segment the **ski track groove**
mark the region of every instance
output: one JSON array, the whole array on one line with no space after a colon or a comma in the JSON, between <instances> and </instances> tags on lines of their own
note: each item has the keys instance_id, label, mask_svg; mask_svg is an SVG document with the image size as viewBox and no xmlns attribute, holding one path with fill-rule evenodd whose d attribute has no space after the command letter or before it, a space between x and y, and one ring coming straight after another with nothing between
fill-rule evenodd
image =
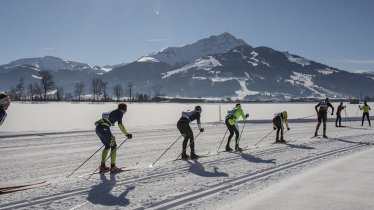
<instances>
[{"instance_id":1,"label":"ski track groove","mask_svg":"<svg viewBox=\"0 0 374 210\"><path fill-rule=\"evenodd\" d=\"M266 168L260 171L254 172L219 183L197 191L189 192L154 203L147 204L143 204L144 208L150 208L163 209L175 207L188 203L194 200L208 196L231 188L249 181L272 175L303 164L338 154L364 147L369 145L357 142L357 144L350 146L324 152L317 154L313 157L306 157L292 162L284 163L274 167ZM0 207L0 209L12 209L16 208L29 207L54 201L64 199L81 194L87 193L91 189L84 188L80 188L50 195L38 197L27 201L22 201L10 203ZM148 173L146 171L145 175L136 175L125 181L116 182L117 185L127 185L140 184L145 181L187 171L190 166L182 166L177 168L172 168L171 171L164 172ZM280 152L290 148L286 147L275 148L274 149L261 151L253 154L260 157L263 155L271 154L275 152ZM209 164L219 162L231 161L237 159L241 159L240 153L228 159L222 159L206 161L201 164ZM317 143L319 141L313 141L313 143ZM321 140L321 142L326 142L325 140ZM143 209L142 207L137 209Z\"/></svg>"},{"instance_id":2,"label":"ski track groove","mask_svg":"<svg viewBox=\"0 0 374 210\"><path fill-rule=\"evenodd\" d=\"M161 209L168 209L176 207L203 198L210 195L215 194L239 185L253 180L262 178L279 173L288 169L307 163L321 159L341 153L357 149L366 146L364 145L354 145L352 146L338 149L326 152L321 153L316 157L308 157L304 158L288 163L281 164L278 166L273 167L257 172L252 173L229 180L213 185L197 191L189 192L160 201L156 202L157 203L146 204L144 208ZM144 209L142 208L138 208L137 210Z\"/></svg>"}]
</instances>

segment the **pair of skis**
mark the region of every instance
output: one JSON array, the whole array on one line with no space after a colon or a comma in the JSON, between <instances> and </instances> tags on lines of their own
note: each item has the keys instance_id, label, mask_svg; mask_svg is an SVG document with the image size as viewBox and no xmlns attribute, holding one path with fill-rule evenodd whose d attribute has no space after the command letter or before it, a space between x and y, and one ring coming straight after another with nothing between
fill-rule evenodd
<instances>
[{"instance_id":1,"label":"pair of skis","mask_svg":"<svg viewBox=\"0 0 374 210\"><path fill-rule=\"evenodd\" d=\"M9 187L4 187L0 188L0 195L12 193L27 190L42 187L50 185L51 184L46 182L48 181L44 181L40 182L34 183L22 185L11 186Z\"/></svg>"}]
</instances>

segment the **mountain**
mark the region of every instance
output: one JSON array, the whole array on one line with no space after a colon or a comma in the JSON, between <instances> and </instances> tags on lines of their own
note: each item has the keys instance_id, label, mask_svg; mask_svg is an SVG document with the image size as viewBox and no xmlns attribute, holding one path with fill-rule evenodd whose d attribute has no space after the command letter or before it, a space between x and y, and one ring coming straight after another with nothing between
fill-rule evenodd
<instances>
[{"instance_id":1,"label":"mountain","mask_svg":"<svg viewBox=\"0 0 374 210\"><path fill-rule=\"evenodd\" d=\"M171 47L143 56L134 62L113 66L112 70L104 72L100 67L94 68L88 65L48 56L44 57L49 62L40 60L40 58L22 59L0 66L0 88L9 88L12 84L2 78L8 74L18 78L28 72L28 76L34 78L31 73L35 73L39 70L48 68L52 70L56 81L66 89L71 91L73 84L77 81L85 81L87 91L90 85L90 81L95 77L101 77L108 82L107 92L111 92L113 86L121 83L125 88L130 81L134 84L133 93L144 93L153 95L155 90L161 88L161 93L169 96L190 97L227 97L251 100L283 100L298 97L329 97L334 98L366 96L373 96L372 90L374 86L374 76L369 74L361 74L349 72L325 65L291 53L278 51L268 47L254 47L228 33L202 39L194 43L178 47Z\"/></svg>"},{"instance_id":2,"label":"mountain","mask_svg":"<svg viewBox=\"0 0 374 210\"><path fill-rule=\"evenodd\" d=\"M32 58L25 58L16 60L4 65L0 65L0 89L7 90L16 85L21 77L23 77L25 81L25 84L34 83L39 83L40 79L38 73L39 71L44 70L49 70L53 77L56 85L60 87L64 87L66 91L72 92L75 82L80 81L84 81L88 85L91 79L95 77L99 76L111 70L110 68L104 68L97 66L71 61L66 61L60 58L51 56L44 56L46 57Z\"/></svg>"}]
</instances>

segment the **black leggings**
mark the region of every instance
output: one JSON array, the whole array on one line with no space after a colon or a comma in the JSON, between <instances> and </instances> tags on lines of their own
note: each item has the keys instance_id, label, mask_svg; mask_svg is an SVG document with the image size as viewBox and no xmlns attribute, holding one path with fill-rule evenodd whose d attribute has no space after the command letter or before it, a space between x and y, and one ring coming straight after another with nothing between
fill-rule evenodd
<instances>
[{"instance_id":1,"label":"black leggings","mask_svg":"<svg viewBox=\"0 0 374 210\"><path fill-rule=\"evenodd\" d=\"M363 126L365 115L367 119L370 126L371 126L369 114L368 112L364 112L362 118L362 126Z\"/></svg>"},{"instance_id":2,"label":"black leggings","mask_svg":"<svg viewBox=\"0 0 374 210\"><path fill-rule=\"evenodd\" d=\"M238 141L239 137L239 132L236 126L234 125L230 125L228 121L228 119L226 119L225 122L226 125L228 130L230 133L230 135L228 137L227 147L229 147L232 136L233 138L234 132L235 134L236 145L240 144L239 143Z\"/></svg>"},{"instance_id":3,"label":"black leggings","mask_svg":"<svg viewBox=\"0 0 374 210\"><path fill-rule=\"evenodd\" d=\"M184 138L184 140L182 146L182 152L185 153L186 151L187 143L188 145L188 141L190 138L190 145L191 153L194 153L194 138L192 130L189 124L190 123L186 121L182 121L180 119L177 123L177 127L181 134Z\"/></svg>"},{"instance_id":4,"label":"black leggings","mask_svg":"<svg viewBox=\"0 0 374 210\"><path fill-rule=\"evenodd\" d=\"M276 140L279 140L279 133L281 133L281 139L283 139L283 130L282 121L280 116L278 116L274 118L273 121L273 122L277 129L276 138Z\"/></svg>"}]
</instances>

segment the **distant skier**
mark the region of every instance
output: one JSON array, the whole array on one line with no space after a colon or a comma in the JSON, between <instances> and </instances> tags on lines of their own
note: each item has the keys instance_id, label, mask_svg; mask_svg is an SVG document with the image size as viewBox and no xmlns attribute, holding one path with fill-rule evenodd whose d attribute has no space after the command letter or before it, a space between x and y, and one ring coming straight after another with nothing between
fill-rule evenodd
<instances>
[{"instance_id":1,"label":"distant skier","mask_svg":"<svg viewBox=\"0 0 374 210\"><path fill-rule=\"evenodd\" d=\"M6 93L2 92L0 92L0 126L2 125L4 121L7 116L6 110L9 108L10 104L10 98Z\"/></svg>"},{"instance_id":2,"label":"distant skier","mask_svg":"<svg viewBox=\"0 0 374 210\"><path fill-rule=\"evenodd\" d=\"M287 130L291 130L290 129L288 125L288 120L287 113L286 111L282 111L284 112L276 113L274 118L273 119L273 126L274 130L277 130L276 139L276 143L286 143L286 142L283 137L283 130L284 130L283 126L283 122L284 120ZM281 137L279 140L279 132L281 132Z\"/></svg>"},{"instance_id":3,"label":"distant skier","mask_svg":"<svg viewBox=\"0 0 374 210\"><path fill-rule=\"evenodd\" d=\"M116 166L116 151L117 145L114 137L111 132L110 127L114 125L117 121L119 127L122 132L128 139L132 139L132 134L127 133L126 129L122 123L122 119L127 110L127 104L123 103L118 104L118 109L114 110L110 112L106 112L102 114L102 119L95 122L96 128L96 133L99 137L102 142L105 146L104 151L103 149L101 160L101 164L99 168L100 172L107 172L108 170L112 173L116 173L122 170ZM111 158L111 165L109 169L104 162L108 154L110 148L112 153Z\"/></svg>"},{"instance_id":4,"label":"distant skier","mask_svg":"<svg viewBox=\"0 0 374 210\"><path fill-rule=\"evenodd\" d=\"M343 106L343 102L341 102L337 109L336 116L337 114L335 125L337 127L342 127L341 124L341 119L342 121L341 115L341 111L347 106ZM339 126L338 124L339 121Z\"/></svg>"},{"instance_id":5,"label":"distant skier","mask_svg":"<svg viewBox=\"0 0 374 210\"><path fill-rule=\"evenodd\" d=\"M204 132L204 128L201 127L200 117L201 115L202 110L201 106L196 106L194 110L190 111L182 112L182 116L181 117L178 121L177 123L177 127L184 139L182 146L182 152L181 159L186 159L190 157L186 154L186 149L188 141L189 140L190 140L190 144L191 154L190 159L196 159L200 157L195 153L194 135L191 128L189 123L195 120L197 120L197 124L199 128L200 132Z\"/></svg>"},{"instance_id":6,"label":"distant skier","mask_svg":"<svg viewBox=\"0 0 374 210\"><path fill-rule=\"evenodd\" d=\"M369 126L371 126L369 114L370 109L371 110L370 106L367 105L367 101L364 101L364 106L360 107L362 106L359 105L360 110L363 110L362 122L361 126L363 126L365 116L366 116L369 124Z\"/></svg>"},{"instance_id":7,"label":"distant skier","mask_svg":"<svg viewBox=\"0 0 374 210\"><path fill-rule=\"evenodd\" d=\"M332 111L331 114L332 116L334 112L334 108L329 101L329 98L326 98L326 99L322 101L315 106L315 109L317 113L318 117L318 122L314 136L318 136L318 130L320 126L322 119L323 121L323 138L328 138L326 135L326 131L327 113L328 107L331 107ZM319 106L319 110L317 109Z\"/></svg>"},{"instance_id":8,"label":"distant skier","mask_svg":"<svg viewBox=\"0 0 374 210\"><path fill-rule=\"evenodd\" d=\"M237 151L241 152L242 150L239 146L239 129L237 124L237 120L238 120L240 116L245 120L249 117L249 114L244 115L244 113L242 109L241 104L238 103L233 109L229 111L227 117L226 115L225 123L230 134L228 137L228 139L226 147L226 151L230 151L234 150L230 147L230 142L235 132L235 151Z\"/></svg>"}]
</instances>

